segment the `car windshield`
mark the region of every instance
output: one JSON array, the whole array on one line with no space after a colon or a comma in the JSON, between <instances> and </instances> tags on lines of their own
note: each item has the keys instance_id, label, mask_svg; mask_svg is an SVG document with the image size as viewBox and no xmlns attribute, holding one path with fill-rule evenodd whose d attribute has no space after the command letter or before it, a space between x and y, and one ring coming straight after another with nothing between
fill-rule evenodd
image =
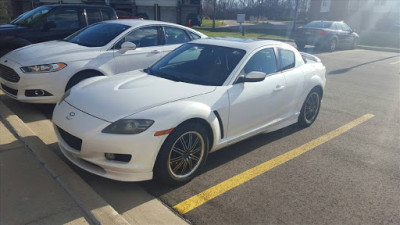
<instances>
[{"instance_id":1,"label":"car windshield","mask_svg":"<svg viewBox=\"0 0 400 225\"><path fill-rule=\"evenodd\" d=\"M75 33L64 39L66 41L88 47L100 47L106 45L120 34L126 30L130 28L130 26L114 23L98 23L81 30Z\"/></svg>"},{"instance_id":2,"label":"car windshield","mask_svg":"<svg viewBox=\"0 0 400 225\"><path fill-rule=\"evenodd\" d=\"M52 7L46 6L42 6L27 12L21 15L15 19L10 22L10 24L24 26L30 26L37 22L38 21L52 9Z\"/></svg>"},{"instance_id":3,"label":"car windshield","mask_svg":"<svg viewBox=\"0 0 400 225\"><path fill-rule=\"evenodd\" d=\"M321 21L313 21L309 23L305 25L304 24L304 28L327 28L331 27L332 23L333 22Z\"/></svg>"},{"instance_id":4,"label":"car windshield","mask_svg":"<svg viewBox=\"0 0 400 225\"><path fill-rule=\"evenodd\" d=\"M217 86L221 86L245 54L245 50L210 45L194 44L189 43L184 45L172 52L150 68L145 71L151 75L152 75L176 81L204 85Z\"/></svg>"}]
</instances>

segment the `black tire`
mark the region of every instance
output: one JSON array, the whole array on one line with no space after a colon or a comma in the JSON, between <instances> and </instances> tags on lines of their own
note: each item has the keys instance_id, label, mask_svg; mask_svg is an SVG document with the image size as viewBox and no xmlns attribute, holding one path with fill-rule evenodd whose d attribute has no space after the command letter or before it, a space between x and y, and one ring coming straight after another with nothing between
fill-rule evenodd
<instances>
[{"instance_id":1,"label":"black tire","mask_svg":"<svg viewBox=\"0 0 400 225\"><path fill-rule=\"evenodd\" d=\"M359 39L355 38L354 39L351 46L350 45L351 49L355 49L358 44L358 40Z\"/></svg>"},{"instance_id":2,"label":"black tire","mask_svg":"<svg viewBox=\"0 0 400 225\"><path fill-rule=\"evenodd\" d=\"M69 90L70 89L77 84L82 81L89 78L97 76L101 76L104 75L99 72L91 71L83 71L74 75L69 81L66 86L65 91Z\"/></svg>"},{"instance_id":3,"label":"black tire","mask_svg":"<svg viewBox=\"0 0 400 225\"><path fill-rule=\"evenodd\" d=\"M174 129L172 133L167 138L163 144L158 155L154 168L154 176L155 180L171 185L181 185L188 182L196 176L205 163L208 155L209 147L209 139L205 128L199 123L188 122L181 125ZM187 146L183 144L184 141L187 145L191 140L193 144Z\"/></svg>"},{"instance_id":4,"label":"black tire","mask_svg":"<svg viewBox=\"0 0 400 225\"><path fill-rule=\"evenodd\" d=\"M301 50L304 49L305 45L305 44L300 42L296 42L297 48Z\"/></svg>"},{"instance_id":5,"label":"black tire","mask_svg":"<svg viewBox=\"0 0 400 225\"><path fill-rule=\"evenodd\" d=\"M320 109L321 103L321 98L322 94L321 91L317 88L313 88L307 96L305 100L301 109L300 114L298 119L298 123L300 127L307 127L311 125L316 119L318 115Z\"/></svg>"},{"instance_id":6,"label":"black tire","mask_svg":"<svg viewBox=\"0 0 400 225\"><path fill-rule=\"evenodd\" d=\"M331 52L335 51L337 48L337 39L333 38L328 44L327 46L327 50Z\"/></svg>"}]
</instances>

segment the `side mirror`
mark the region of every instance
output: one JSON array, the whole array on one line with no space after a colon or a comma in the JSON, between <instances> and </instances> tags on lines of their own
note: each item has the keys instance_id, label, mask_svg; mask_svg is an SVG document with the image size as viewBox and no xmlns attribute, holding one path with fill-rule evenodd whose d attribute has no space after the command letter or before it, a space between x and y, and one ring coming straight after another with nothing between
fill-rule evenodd
<instances>
[{"instance_id":1,"label":"side mirror","mask_svg":"<svg viewBox=\"0 0 400 225\"><path fill-rule=\"evenodd\" d=\"M49 31L51 29L56 27L56 23L53 21L47 21L44 25L42 29L44 31Z\"/></svg>"},{"instance_id":2,"label":"side mirror","mask_svg":"<svg viewBox=\"0 0 400 225\"><path fill-rule=\"evenodd\" d=\"M267 74L263 72L255 71L253 71L249 73L246 75L238 77L240 78L235 82L237 83L254 82L258 82L262 81L266 78Z\"/></svg>"},{"instance_id":3,"label":"side mirror","mask_svg":"<svg viewBox=\"0 0 400 225\"><path fill-rule=\"evenodd\" d=\"M120 48L119 53L123 54L130 50L134 50L136 49L136 45L134 43L130 42L124 42L123 44L122 42L121 49Z\"/></svg>"}]
</instances>

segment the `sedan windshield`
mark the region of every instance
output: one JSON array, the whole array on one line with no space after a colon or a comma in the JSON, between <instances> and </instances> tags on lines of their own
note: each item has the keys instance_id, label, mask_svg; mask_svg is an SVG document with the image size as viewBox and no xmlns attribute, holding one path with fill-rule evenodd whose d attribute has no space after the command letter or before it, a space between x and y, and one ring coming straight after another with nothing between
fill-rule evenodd
<instances>
[{"instance_id":1,"label":"sedan windshield","mask_svg":"<svg viewBox=\"0 0 400 225\"><path fill-rule=\"evenodd\" d=\"M120 34L129 28L130 26L114 23L98 23L81 30L75 33L64 39L66 41L80 45L88 47L99 47L103 46L107 44L114 39Z\"/></svg>"},{"instance_id":2,"label":"sedan windshield","mask_svg":"<svg viewBox=\"0 0 400 225\"><path fill-rule=\"evenodd\" d=\"M176 81L197 84L215 86L221 86L246 53L243 50L211 45L193 44L186 44L172 52L146 71L151 75L157 76Z\"/></svg>"},{"instance_id":3,"label":"sedan windshield","mask_svg":"<svg viewBox=\"0 0 400 225\"><path fill-rule=\"evenodd\" d=\"M10 24L24 26L30 26L37 22L38 21L51 10L52 7L46 6L42 6L27 12L21 15L12 21L11 20Z\"/></svg>"},{"instance_id":4,"label":"sedan windshield","mask_svg":"<svg viewBox=\"0 0 400 225\"><path fill-rule=\"evenodd\" d=\"M309 23L305 25L304 24L304 28L330 28L332 24L332 22L324 21L313 21Z\"/></svg>"}]
</instances>

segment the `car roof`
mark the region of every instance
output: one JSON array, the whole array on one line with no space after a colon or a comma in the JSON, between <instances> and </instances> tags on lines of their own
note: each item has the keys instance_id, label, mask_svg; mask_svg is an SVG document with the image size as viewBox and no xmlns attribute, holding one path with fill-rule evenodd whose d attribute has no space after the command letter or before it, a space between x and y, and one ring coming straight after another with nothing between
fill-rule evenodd
<instances>
[{"instance_id":1,"label":"car roof","mask_svg":"<svg viewBox=\"0 0 400 225\"><path fill-rule=\"evenodd\" d=\"M177 27L188 30L197 34L199 34L204 37L208 37L207 36L197 31L187 27L172 23L165 22L161 21L147 20L141 20L123 19L119 19L117 20L112 20L102 21L102 23L114 23L121 24L133 27L137 26L150 25L168 25Z\"/></svg>"},{"instance_id":2,"label":"car roof","mask_svg":"<svg viewBox=\"0 0 400 225\"><path fill-rule=\"evenodd\" d=\"M190 42L193 43L202 44L215 45L232 48L242 49L247 51L251 51L258 48L265 46L273 45L274 46L280 46L291 47L290 45L279 41L269 40L252 39L230 38L222 37L218 37L216 38L210 38L200 39Z\"/></svg>"},{"instance_id":3,"label":"car roof","mask_svg":"<svg viewBox=\"0 0 400 225\"><path fill-rule=\"evenodd\" d=\"M53 8L60 7L71 7L88 8L111 8L110 6L102 5L97 5L81 4L54 4L50 5L42 5L44 6Z\"/></svg>"}]
</instances>

